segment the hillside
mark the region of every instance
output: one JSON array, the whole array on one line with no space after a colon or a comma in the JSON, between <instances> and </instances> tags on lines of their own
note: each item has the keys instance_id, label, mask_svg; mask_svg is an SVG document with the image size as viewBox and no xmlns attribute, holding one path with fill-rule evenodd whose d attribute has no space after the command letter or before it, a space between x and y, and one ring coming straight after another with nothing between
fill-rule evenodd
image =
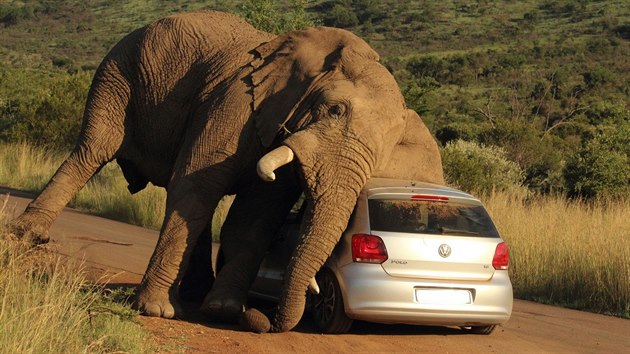
<instances>
[{"instance_id":1,"label":"hillside","mask_svg":"<svg viewBox=\"0 0 630 354\"><path fill-rule=\"evenodd\" d=\"M442 145L458 139L503 147L508 159L518 164L529 189L543 192L556 191L582 196L623 195L628 191L630 143L627 137L630 127L630 4L626 1L566 1L562 0L526 1L428 1L358 0L298 1L282 1L280 12L303 6L314 23L347 28L366 39L382 56L383 61L398 79L409 106L419 112ZM25 139L69 147L76 135L86 88L93 70L112 45L130 31L155 19L175 12L208 9L241 12L243 3L272 7L273 1L154 1L12 1L0 1L0 139L7 141Z\"/></svg>"}]
</instances>

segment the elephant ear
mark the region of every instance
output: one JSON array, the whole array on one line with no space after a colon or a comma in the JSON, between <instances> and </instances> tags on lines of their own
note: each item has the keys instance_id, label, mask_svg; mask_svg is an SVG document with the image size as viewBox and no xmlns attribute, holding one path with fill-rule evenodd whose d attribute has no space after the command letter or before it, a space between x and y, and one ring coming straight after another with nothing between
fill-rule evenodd
<instances>
[{"instance_id":1,"label":"elephant ear","mask_svg":"<svg viewBox=\"0 0 630 354\"><path fill-rule=\"evenodd\" d=\"M443 170L440 152L436 141L417 113L413 110L407 109L405 113L405 127L403 135L399 142L394 148L387 162L373 174L374 177L404 179L428 182L439 184L444 184Z\"/></svg>"},{"instance_id":2,"label":"elephant ear","mask_svg":"<svg viewBox=\"0 0 630 354\"><path fill-rule=\"evenodd\" d=\"M348 31L324 27L318 27L300 31L289 32L259 46L253 51L254 59L251 63L253 70L251 74L254 120L261 142L265 147L269 147L300 105L307 99L314 83L340 69L344 61L349 60L358 54L376 61L379 56L363 41Z\"/></svg>"}]
</instances>

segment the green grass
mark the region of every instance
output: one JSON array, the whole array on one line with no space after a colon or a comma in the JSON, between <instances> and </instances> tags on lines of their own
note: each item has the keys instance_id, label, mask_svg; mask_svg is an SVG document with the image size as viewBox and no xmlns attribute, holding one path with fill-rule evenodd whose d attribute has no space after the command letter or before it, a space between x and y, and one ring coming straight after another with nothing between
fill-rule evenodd
<instances>
[{"instance_id":1,"label":"green grass","mask_svg":"<svg viewBox=\"0 0 630 354\"><path fill-rule=\"evenodd\" d=\"M5 206L2 202L3 197L0 201L0 353L104 353L119 352L142 353L152 352L149 335L134 319L138 313L131 310L128 305L116 301L117 292L105 292L102 286L91 283L86 280L81 265L41 247L33 248L21 241L15 240L5 231L6 225Z\"/></svg>"}]
</instances>

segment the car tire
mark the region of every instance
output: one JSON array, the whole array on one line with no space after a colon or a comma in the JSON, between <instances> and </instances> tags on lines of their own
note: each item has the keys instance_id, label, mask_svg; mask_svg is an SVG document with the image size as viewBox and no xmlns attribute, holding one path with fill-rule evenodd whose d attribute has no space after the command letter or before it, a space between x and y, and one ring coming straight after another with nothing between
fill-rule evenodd
<instances>
[{"instance_id":1,"label":"car tire","mask_svg":"<svg viewBox=\"0 0 630 354\"><path fill-rule=\"evenodd\" d=\"M487 335L491 334L495 329L497 325L489 325L485 326L478 326L462 327L462 329L468 333L474 334Z\"/></svg>"},{"instance_id":2,"label":"car tire","mask_svg":"<svg viewBox=\"0 0 630 354\"><path fill-rule=\"evenodd\" d=\"M343 300L339 284L334 274L331 270L324 268L317 274L316 279L320 289L320 293L311 297L312 303L311 309L313 318L316 325L323 333L334 334L340 334L348 332L353 324L353 320L348 317L345 312Z\"/></svg>"}]
</instances>

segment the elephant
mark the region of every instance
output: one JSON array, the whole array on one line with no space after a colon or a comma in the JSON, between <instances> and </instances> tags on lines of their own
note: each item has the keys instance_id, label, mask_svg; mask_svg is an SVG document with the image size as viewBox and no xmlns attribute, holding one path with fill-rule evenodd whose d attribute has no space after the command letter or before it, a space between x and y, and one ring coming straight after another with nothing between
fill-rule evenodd
<instances>
[{"instance_id":1,"label":"elephant","mask_svg":"<svg viewBox=\"0 0 630 354\"><path fill-rule=\"evenodd\" d=\"M166 211L158 241L137 292L136 306L145 315L172 318L181 313L180 295L204 299L200 310L212 318L246 321L245 327L257 331L285 332L292 329L302 317L307 289L341 236L363 186L371 176L412 179L444 184L438 145L416 112L407 108L394 77L379 61L379 56L367 43L349 31L326 27L315 27L274 36L257 30L235 15L208 11L177 14L158 20L127 35L111 49L97 69L88 94L80 136L75 147L39 195L11 225L17 234L30 236L36 242L46 242L48 229L68 201L105 164L116 159L132 193L141 190L150 182L167 190ZM286 272L281 299L271 319L256 311L244 312L248 288L273 237L302 190L308 202L301 227L301 238ZM221 197L231 194L237 195L221 232L222 268L214 280L210 264L208 224Z\"/></svg>"}]
</instances>

